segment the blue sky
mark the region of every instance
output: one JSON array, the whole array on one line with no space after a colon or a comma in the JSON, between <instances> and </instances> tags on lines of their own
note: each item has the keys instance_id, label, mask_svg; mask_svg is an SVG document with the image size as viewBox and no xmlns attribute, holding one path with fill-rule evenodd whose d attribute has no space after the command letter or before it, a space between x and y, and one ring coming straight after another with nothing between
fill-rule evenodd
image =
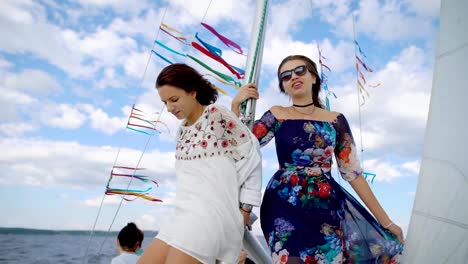
<instances>
[{"instance_id":1,"label":"blue sky","mask_svg":"<svg viewBox=\"0 0 468 264\"><path fill-rule=\"evenodd\" d=\"M215 0L183 1L124 1L102 0L54 1L7 1L0 3L0 28L3 35L0 41L0 104L0 165L3 173L0 179L0 226L55 229L89 229L93 226L110 172L119 150L118 163L133 167L141 156L140 166L147 169L145 173L161 185L151 193L165 201L161 204L140 200L122 203L112 230L120 229L127 221L134 221L145 229L157 230L171 209L174 198L174 132L180 122L165 111L160 118L170 129L149 139L145 135L125 130L125 125L133 104L149 113L161 111L162 105L154 88L154 82L159 71L168 64L150 53L156 39L177 50L197 57L220 71L228 72L193 49L183 45L158 30L161 21L191 36L198 32L203 39L222 49L224 58L233 65L244 67L246 58L233 52L201 26L200 22L207 23L242 46L247 52L255 6L254 1ZM432 71L440 1L429 0L297 1L271 1L260 81L261 98L257 103L257 118L274 104L287 105L289 99L279 93L275 76L277 65L288 54L303 54L318 60L317 43L321 46L327 65L333 70L329 75L329 87L339 98L331 100L332 109L344 113L350 122L357 143L364 146L363 164L366 170L378 174L371 187L389 215L406 230L409 222L416 187L432 83ZM374 73L365 73L368 83L382 83L378 88L368 88L370 96L360 111L362 124L360 129L353 40L352 14L356 15L356 38L367 55L366 63L374 69ZM96 229L108 230L120 202L117 196L106 196ZM274 145L270 144L263 149L264 187L277 167ZM211 79L217 85L228 91L229 95L220 96L218 103L228 106L235 90ZM154 47L174 61L189 63L205 73L202 67ZM340 180L347 189L350 185ZM255 232L260 232L256 223Z\"/></svg>"}]
</instances>

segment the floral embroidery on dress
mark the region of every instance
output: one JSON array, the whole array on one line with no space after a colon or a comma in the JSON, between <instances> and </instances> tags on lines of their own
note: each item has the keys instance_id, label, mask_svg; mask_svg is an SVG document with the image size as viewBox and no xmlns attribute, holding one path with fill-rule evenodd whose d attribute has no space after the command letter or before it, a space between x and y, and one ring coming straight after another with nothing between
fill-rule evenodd
<instances>
[{"instance_id":1,"label":"floral embroidery on dress","mask_svg":"<svg viewBox=\"0 0 468 264\"><path fill-rule=\"evenodd\" d=\"M189 160L207 157L212 157L218 155L235 155L235 147L244 143L248 142L246 127L238 125L234 115L228 110L222 106L208 105L199 119L192 126L180 128L179 139L176 148L176 159Z\"/></svg>"}]
</instances>

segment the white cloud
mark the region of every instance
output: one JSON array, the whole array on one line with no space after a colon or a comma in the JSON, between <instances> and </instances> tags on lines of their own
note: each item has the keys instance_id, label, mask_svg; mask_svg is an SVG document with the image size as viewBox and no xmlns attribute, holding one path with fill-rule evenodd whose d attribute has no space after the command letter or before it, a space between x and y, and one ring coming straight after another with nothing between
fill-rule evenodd
<instances>
[{"instance_id":1,"label":"white cloud","mask_svg":"<svg viewBox=\"0 0 468 264\"><path fill-rule=\"evenodd\" d=\"M263 73L267 73L276 76L277 68L282 60L287 56L295 54L301 54L306 56L316 61L318 57L316 52L317 48L316 44L312 43L306 43L299 41L291 40L293 41L286 41L280 38L275 35L272 35L272 39L267 40L265 43L265 50L263 55L263 59L262 63L265 68L262 71L262 78L264 78Z\"/></svg>"},{"instance_id":2,"label":"white cloud","mask_svg":"<svg viewBox=\"0 0 468 264\"><path fill-rule=\"evenodd\" d=\"M0 119L4 122L17 122L19 118L19 114L23 108L25 108L34 103L38 100L30 96L21 92L5 90L0 94L0 105L2 106L2 110L0 112Z\"/></svg>"},{"instance_id":3,"label":"white cloud","mask_svg":"<svg viewBox=\"0 0 468 264\"><path fill-rule=\"evenodd\" d=\"M322 62L334 71L330 73L329 72L328 76L334 75L334 78L336 78L335 76L344 71L349 70L350 66L354 65L355 60L354 49L354 43L349 42L341 40L336 43L334 47L333 43L329 39L325 39L320 43L320 47L322 54L325 58ZM319 65L318 57L314 61L317 63L317 67L321 67ZM323 72L327 72L325 68ZM318 56L318 50L317 53Z\"/></svg>"},{"instance_id":4,"label":"white cloud","mask_svg":"<svg viewBox=\"0 0 468 264\"><path fill-rule=\"evenodd\" d=\"M121 87L125 85L125 84L122 79L124 79L120 76L116 75L115 68L111 67L108 67L103 69L103 75L101 79L97 81L95 86L99 89L103 89L111 87Z\"/></svg>"},{"instance_id":5,"label":"white cloud","mask_svg":"<svg viewBox=\"0 0 468 264\"><path fill-rule=\"evenodd\" d=\"M141 150L121 148L119 153L117 148L87 146L74 142L58 142L35 139L4 138L0 142L0 165L2 169L2 176L0 180L0 185L9 185L13 184L21 186L27 185L42 186L65 186L71 188L104 188L118 152L117 166L136 166L137 162L141 155ZM148 150L140 164L141 168L146 168L145 173L162 186L172 186L174 179L174 165L175 161L173 151L163 152L155 150Z\"/></svg>"},{"instance_id":6,"label":"white cloud","mask_svg":"<svg viewBox=\"0 0 468 264\"><path fill-rule=\"evenodd\" d=\"M106 134L111 135L122 129L124 129L130 113L130 108L125 106L122 110L123 115L120 117L110 117L106 112L99 108L95 108L94 106L90 105L81 105L78 107L87 113L91 122L91 127L96 130L102 132Z\"/></svg>"},{"instance_id":7,"label":"white cloud","mask_svg":"<svg viewBox=\"0 0 468 264\"><path fill-rule=\"evenodd\" d=\"M382 4L377 0L364 0L359 3L358 17L356 23L356 31L359 33L364 33L374 38L386 41L393 41L403 39L429 37L435 30L433 25L431 19L424 17L416 16L408 14L406 10L404 10L399 2L395 1L387 0ZM348 24L342 25L342 29L349 28L349 19Z\"/></svg>"},{"instance_id":8,"label":"white cloud","mask_svg":"<svg viewBox=\"0 0 468 264\"><path fill-rule=\"evenodd\" d=\"M158 204L158 206L153 206L150 212L147 211L139 216L136 221L137 226L138 226L144 230L159 230L161 226L162 226L168 221L174 210L173 206L166 206L164 201L163 203ZM131 219L135 219L134 215Z\"/></svg>"},{"instance_id":9,"label":"white cloud","mask_svg":"<svg viewBox=\"0 0 468 264\"><path fill-rule=\"evenodd\" d=\"M104 106L109 106L112 102L111 98L105 96L101 98L101 91L111 88L122 89L123 91L131 89L135 87L137 82L136 79L130 78L128 77L137 77L135 76L130 76L125 74L121 74L120 66L105 66L102 70L102 75L100 79L95 81L89 86L97 88L90 90L95 97L90 96L89 91L81 89L74 89L79 95L90 98L95 105ZM127 68L127 62L125 62L123 67ZM119 93L119 91L114 91L114 93ZM143 61L138 62L143 64ZM140 75L142 72L139 72Z\"/></svg>"},{"instance_id":10,"label":"white cloud","mask_svg":"<svg viewBox=\"0 0 468 264\"><path fill-rule=\"evenodd\" d=\"M78 39L77 33L70 30L63 30L47 21L45 8L37 2L19 1L3 1L0 16L0 30L9 38L3 38L0 44L0 50L11 53L18 54L24 54L31 53L35 56L45 59L73 76L89 76L94 71L92 67L84 65L84 61L85 57L81 54L79 49L75 48L72 42Z\"/></svg>"},{"instance_id":11,"label":"white cloud","mask_svg":"<svg viewBox=\"0 0 468 264\"><path fill-rule=\"evenodd\" d=\"M27 1L21 0L23 1L4 1L2 4L2 8L0 12L1 17L7 17L17 23L31 23L33 20L33 16L25 10L30 9L34 6L34 3Z\"/></svg>"},{"instance_id":12,"label":"white cloud","mask_svg":"<svg viewBox=\"0 0 468 264\"><path fill-rule=\"evenodd\" d=\"M277 3L272 4L268 13L269 19L268 18L269 23L267 27L267 34L271 34L281 39L287 38L286 41L291 41L291 37L293 33L298 31L300 27L296 26L303 22L301 21L311 16L310 15L312 10L309 4L304 1L291 1L281 1Z\"/></svg>"},{"instance_id":13,"label":"white cloud","mask_svg":"<svg viewBox=\"0 0 468 264\"><path fill-rule=\"evenodd\" d=\"M163 200L164 205L169 206L174 205L175 200L176 196L176 193L172 191L167 192L163 193L160 199Z\"/></svg>"},{"instance_id":14,"label":"white cloud","mask_svg":"<svg viewBox=\"0 0 468 264\"><path fill-rule=\"evenodd\" d=\"M6 89L26 92L27 93L43 95L47 95L49 92L60 89L60 86L55 78L51 76L47 73L39 70L26 69L18 73L8 73L3 77L2 84Z\"/></svg>"},{"instance_id":15,"label":"white cloud","mask_svg":"<svg viewBox=\"0 0 468 264\"><path fill-rule=\"evenodd\" d=\"M19 117L20 117L19 113L20 113L22 109L27 109L31 105L39 101L35 98L30 96L20 91L16 91L10 88L5 86L5 84L0 81L0 88L2 89L2 93L0 93L0 104L2 107L2 111L0 111L0 119L4 122L17 122Z\"/></svg>"},{"instance_id":16,"label":"white cloud","mask_svg":"<svg viewBox=\"0 0 468 264\"><path fill-rule=\"evenodd\" d=\"M364 162L364 170L367 171L366 169L371 170L370 172L374 173L378 176L375 177L375 181L378 181L391 182L397 178L403 177L407 176L400 172L393 163L392 165L390 162L383 160L373 159L369 159Z\"/></svg>"},{"instance_id":17,"label":"white cloud","mask_svg":"<svg viewBox=\"0 0 468 264\"><path fill-rule=\"evenodd\" d=\"M25 133L37 130L39 128L38 127L32 124L28 123L2 123L4 124L0 124L0 134L4 134L4 135L12 137L17 136L21 136Z\"/></svg>"},{"instance_id":18,"label":"white cloud","mask_svg":"<svg viewBox=\"0 0 468 264\"><path fill-rule=\"evenodd\" d=\"M148 214L143 214L140 218L138 226L140 226L145 229L149 229L148 226L154 226L156 224L157 220L155 216ZM153 229L152 227L151 229Z\"/></svg>"},{"instance_id":19,"label":"white cloud","mask_svg":"<svg viewBox=\"0 0 468 264\"><path fill-rule=\"evenodd\" d=\"M26 94L20 92L12 91L4 91L0 97L0 100L8 104L12 104L16 103L16 106L21 105L26 105L31 104L38 101L36 99ZM4 104L3 107L5 107L6 108ZM2 109L3 113L4 109Z\"/></svg>"},{"instance_id":20,"label":"white cloud","mask_svg":"<svg viewBox=\"0 0 468 264\"><path fill-rule=\"evenodd\" d=\"M3 91L0 95L0 103L2 106L2 110L0 113L0 117L3 122L17 122L21 112L27 114L32 113L35 106L38 106L39 98L47 96L50 93L54 91L60 91L61 88L56 79L45 72L38 70L26 69L17 73L9 72L0 72L0 87ZM24 123L27 121L23 121L20 123Z\"/></svg>"},{"instance_id":21,"label":"white cloud","mask_svg":"<svg viewBox=\"0 0 468 264\"><path fill-rule=\"evenodd\" d=\"M0 70L2 70L10 68L12 65L12 63L0 56Z\"/></svg>"},{"instance_id":22,"label":"white cloud","mask_svg":"<svg viewBox=\"0 0 468 264\"><path fill-rule=\"evenodd\" d=\"M110 8L120 14L127 14L125 13L137 14L145 9L150 7L147 1L142 1L134 2L130 1L110 0L79 0L78 3L83 6L86 10L90 8L96 8L100 10L106 8Z\"/></svg>"},{"instance_id":23,"label":"white cloud","mask_svg":"<svg viewBox=\"0 0 468 264\"><path fill-rule=\"evenodd\" d=\"M77 107L67 104L62 104L54 105L56 104L51 104L45 106L41 111L39 115L42 122L50 126L65 129L75 129L79 128L83 125L86 120L86 115L81 112Z\"/></svg>"},{"instance_id":24,"label":"white cloud","mask_svg":"<svg viewBox=\"0 0 468 264\"><path fill-rule=\"evenodd\" d=\"M116 17L110 24L108 28L110 31L114 31L119 33L123 35L128 35L133 36L140 35L146 40L145 44L151 44L155 37L156 32L155 31L158 27L162 17L165 9L161 8L157 10L153 9L149 9L144 15L140 16L134 16L127 20L120 17Z\"/></svg>"},{"instance_id":25,"label":"white cloud","mask_svg":"<svg viewBox=\"0 0 468 264\"><path fill-rule=\"evenodd\" d=\"M63 70L72 77L90 77L103 67L124 65L130 53L138 52L138 45L135 39L125 34L131 32L123 30L119 32L114 29L119 26L124 27L126 23L118 22L105 28L100 26L92 33L79 32L65 26L69 25L57 26L47 19L45 8L40 3L32 3L28 4L10 1L5 6L4 12L0 14L0 29L11 36L0 43L0 50L15 54L28 53L44 59ZM154 19L155 13L152 9L140 23L140 19L135 18L136 22L129 22L128 26L132 26L132 23L146 24L145 31L141 30L132 33L141 33L148 37L148 32L154 31L154 25L149 25L150 19ZM132 7L145 8L143 3L139 2L130 4ZM19 12L23 15L18 18L11 15ZM123 9L127 8L117 3L111 3ZM86 10L82 10L80 17L87 15ZM145 66L146 60L140 63ZM38 43L37 39L43 40ZM22 17L21 21L16 21ZM118 19L115 21L123 21Z\"/></svg>"},{"instance_id":26,"label":"white cloud","mask_svg":"<svg viewBox=\"0 0 468 264\"><path fill-rule=\"evenodd\" d=\"M440 0L410 0L405 3L409 6L409 9L413 11L417 14L424 16L437 17L439 14L441 2Z\"/></svg>"},{"instance_id":27,"label":"white cloud","mask_svg":"<svg viewBox=\"0 0 468 264\"><path fill-rule=\"evenodd\" d=\"M171 0L169 3L170 5L167 11L166 17L169 25L173 26L176 23L181 26L185 27L186 26L200 23L204 17L203 22L207 23L210 25L215 26L222 21L230 21L231 26L228 25L231 35L241 34L245 34L244 28L251 28L253 13L255 5L254 1L237 1L233 0L211 1L206 0L202 1ZM171 19L174 19L174 23L170 23ZM238 15L242 13L242 17Z\"/></svg>"},{"instance_id":28,"label":"white cloud","mask_svg":"<svg viewBox=\"0 0 468 264\"><path fill-rule=\"evenodd\" d=\"M103 197L101 196L102 197L91 198L93 199L88 199L80 203L82 205L89 207L99 207L101 204ZM116 196L104 196L104 202L103 200L104 205L118 205L120 204L122 199L120 197ZM125 200L121 202L124 204L127 202Z\"/></svg>"},{"instance_id":29,"label":"white cloud","mask_svg":"<svg viewBox=\"0 0 468 264\"><path fill-rule=\"evenodd\" d=\"M420 168L420 161L410 161L412 162L407 162L403 164L402 163L402 167L418 176Z\"/></svg>"},{"instance_id":30,"label":"white cloud","mask_svg":"<svg viewBox=\"0 0 468 264\"><path fill-rule=\"evenodd\" d=\"M436 31L432 20L437 16L439 8L440 0L423 1L421 0L401 1L389 0L380 1L376 0L368 0L360 1L357 10L352 10L352 1L348 0L332 1L328 0L326 1L313 1L312 5L312 9L319 12L321 20L327 23L331 26L331 30L340 37L352 39L353 35L353 26L352 15L356 14L355 29L357 35L364 34L371 38L386 41L394 41L413 38L422 38L430 36Z\"/></svg>"},{"instance_id":31,"label":"white cloud","mask_svg":"<svg viewBox=\"0 0 468 264\"><path fill-rule=\"evenodd\" d=\"M319 11L321 19L331 24L335 24L341 20L345 17L350 15L351 13L350 7L353 1L349 0L320 0L318 1L312 1L312 9L315 11Z\"/></svg>"},{"instance_id":32,"label":"white cloud","mask_svg":"<svg viewBox=\"0 0 468 264\"><path fill-rule=\"evenodd\" d=\"M95 33L85 36L81 41L79 40L78 45L80 52L90 56L99 62L103 65L109 65L114 66L122 63L126 56L137 48L137 44L135 40L127 36L120 36L114 31L107 29L98 29Z\"/></svg>"},{"instance_id":33,"label":"white cloud","mask_svg":"<svg viewBox=\"0 0 468 264\"><path fill-rule=\"evenodd\" d=\"M156 57L152 56L152 60L148 64L148 59L151 55L148 50L144 52L132 52L124 59L124 63L123 67L127 75L134 78L136 80L140 81L146 69L146 78L150 79L155 80L156 76L154 74L156 71L156 66L154 62L155 58Z\"/></svg>"},{"instance_id":34,"label":"white cloud","mask_svg":"<svg viewBox=\"0 0 468 264\"><path fill-rule=\"evenodd\" d=\"M390 183L394 181L399 178L410 177L417 177L419 170L419 161L416 161L400 163L391 160L385 157L381 157L383 158L367 159L364 162L364 171L376 174L375 181L380 182L385 182Z\"/></svg>"}]
</instances>

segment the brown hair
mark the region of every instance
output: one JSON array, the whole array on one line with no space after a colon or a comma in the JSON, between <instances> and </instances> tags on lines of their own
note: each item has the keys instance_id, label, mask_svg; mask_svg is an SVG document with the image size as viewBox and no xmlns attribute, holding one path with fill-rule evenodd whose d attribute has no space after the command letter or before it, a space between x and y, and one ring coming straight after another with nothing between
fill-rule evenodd
<instances>
[{"instance_id":1,"label":"brown hair","mask_svg":"<svg viewBox=\"0 0 468 264\"><path fill-rule=\"evenodd\" d=\"M282 93L286 93L285 92L282 81L279 76L281 67L287 62L293 60L299 60L304 61L309 71L310 72L315 75L316 79L316 83L312 85L312 99L315 106L320 108L324 108L324 107L319 97L319 93L321 88L321 82L317 69L315 62L314 62L309 58L305 56L301 55L291 55L283 59L283 61L279 64L278 68L277 73L279 84L279 88Z\"/></svg>"},{"instance_id":2,"label":"brown hair","mask_svg":"<svg viewBox=\"0 0 468 264\"><path fill-rule=\"evenodd\" d=\"M156 82L156 89L164 85L170 85L182 89L187 92L196 91L196 100L202 105L208 105L215 102L218 96L218 92L211 83L207 80L199 73L193 68L185 64L181 63L177 63L168 66L163 69L158 76Z\"/></svg>"}]
</instances>

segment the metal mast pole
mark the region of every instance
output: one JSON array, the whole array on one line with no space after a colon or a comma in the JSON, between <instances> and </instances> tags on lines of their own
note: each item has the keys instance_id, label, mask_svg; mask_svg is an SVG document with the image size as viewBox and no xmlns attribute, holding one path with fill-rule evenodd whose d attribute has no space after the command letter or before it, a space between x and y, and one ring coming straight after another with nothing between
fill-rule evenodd
<instances>
[{"instance_id":1,"label":"metal mast pole","mask_svg":"<svg viewBox=\"0 0 468 264\"><path fill-rule=\"evenodd\" d=\"M263 51L265 34L265 28L268 6L268 0L257 0L256 5L256 9L255 20L252 28L250 45L248 53L244 83L253 83L258 84L260 77L259 67L260 68L263 55ZM256 99L248 99L241 105L240 118L251 130L255 119L255 113Z\"/></svg>"}]
</instances>

